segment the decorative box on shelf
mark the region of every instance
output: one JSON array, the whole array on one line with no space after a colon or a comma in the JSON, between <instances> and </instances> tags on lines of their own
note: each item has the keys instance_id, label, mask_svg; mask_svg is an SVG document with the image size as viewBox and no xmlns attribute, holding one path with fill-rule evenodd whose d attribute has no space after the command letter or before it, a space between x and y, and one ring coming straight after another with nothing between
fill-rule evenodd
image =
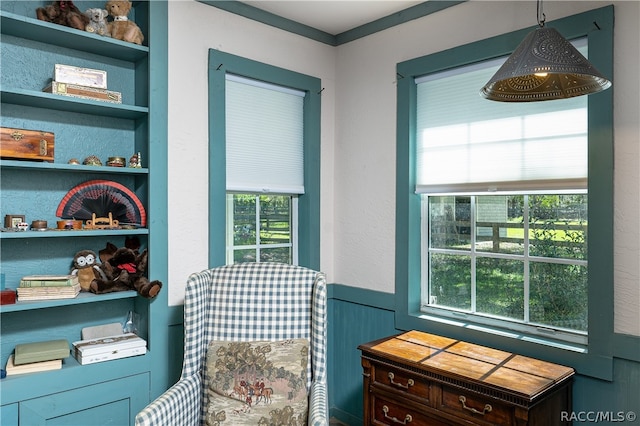
<instances>
[{"instance_id":1,"label":"decorative box on shelf","mask_svg":"<svg viewBox=\"0 0 640 426\"><path fill-rule=\"evenodd\" d=\"M441 336L415 331L412 331L361 345L364 382L364 425L386 425L397 424L426 425L559 425L570 423L561 414L572 411L571 385L574 372L572 368Z\"/></svg>"},{"instance_id":2,"label":"decorative box on shelf","mask_svg":"<svg viewBox=\"0 0 640 426\"><path fill-rule=\"evenodd\" d=\"M2 127L0 130L1 135L0 144L0 157L4 159L34 160L39 161L54 162L54 150L55 140L54 133L37 130L31 130L15 128Z\"/></svg>"}]
</instances>

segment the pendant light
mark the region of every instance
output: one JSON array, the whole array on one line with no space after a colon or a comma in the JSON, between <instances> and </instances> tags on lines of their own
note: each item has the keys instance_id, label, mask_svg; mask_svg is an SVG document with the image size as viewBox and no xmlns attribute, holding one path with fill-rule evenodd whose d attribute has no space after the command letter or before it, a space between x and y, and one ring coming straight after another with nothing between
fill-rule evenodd
<instances>
[{"instance_id":1,"label":"pendant light","mask_svg":"<svg viewBox=\"0 0 640 426\"><path fill-rule=\"evenodd\" d=\"M527 102L562 99L600 92L610 87L612 83L598 71L580 52L555 29L545 27L545 16L542 10L542 0L537 1L537 10L539 27L529 33L485 86L480 90L480 95L489 100L508 102Z\"/></svg>"}]
</instances>

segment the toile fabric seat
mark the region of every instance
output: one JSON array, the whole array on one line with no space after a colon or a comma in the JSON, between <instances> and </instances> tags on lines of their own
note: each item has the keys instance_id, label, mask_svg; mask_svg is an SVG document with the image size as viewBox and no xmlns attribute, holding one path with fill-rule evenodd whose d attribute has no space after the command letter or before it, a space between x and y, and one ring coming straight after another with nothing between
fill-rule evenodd
<instances>
[{"instance_id":1,"label":"toile fabric seat","mask_svg":"<svg viewBox=\"0 0 640 426\"><path fill-rule=\"evenodd\" d=\"M326 364L326 279L324 274L307 268L285 264L284 263L242 263L209 269L189 276L185 291L184 318L184 359L180 380L136 416L136 425L206 425L207 412L206 404L209 386L205 369L209 344L214 341L250 342L257 341L282 341L288 339L307 339L309 352L306 373L306 382L308 394L308 425L328 425L327 377ZM235 424L231 419L220 424Z\"/></svg>"}]
</instances>

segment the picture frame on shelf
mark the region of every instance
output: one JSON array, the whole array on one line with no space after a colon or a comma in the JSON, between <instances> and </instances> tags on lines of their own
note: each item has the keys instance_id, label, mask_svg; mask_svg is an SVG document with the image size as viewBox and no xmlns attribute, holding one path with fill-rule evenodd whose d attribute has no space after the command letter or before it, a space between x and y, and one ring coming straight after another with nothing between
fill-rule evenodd
<instances>
[{"instance_id":1,"label":"picture frame on shelf","mask_svg":"<svg viewBox=\"0 0 640 426\"><path fill-rule=\"evenodd\" d=\"M17 228L18 224L26 222L25 215L11 215L7 214L9 215L5 215L5 220L4 224L5 228Z\"/></svg>"}]
</instances>

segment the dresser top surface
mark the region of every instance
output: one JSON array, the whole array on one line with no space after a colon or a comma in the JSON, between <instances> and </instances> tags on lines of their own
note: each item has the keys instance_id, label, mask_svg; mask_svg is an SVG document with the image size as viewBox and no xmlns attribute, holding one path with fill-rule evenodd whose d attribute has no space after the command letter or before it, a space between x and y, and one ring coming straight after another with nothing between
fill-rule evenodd
<instances>
[{"instance_id":1,"label":"dresser top surface","mask_svg":"<svg viewBox=\"0 0 640 426\"><path fill-rule=\"evenodd\" d=\"M375 355L424 371L444 375L451 378L474 382L521 396L531 400L557 384L570 378L575 373L572 368L454 339L417 331L411 331L358 346L364 353Z\"/></svg>"}]
</instances>

